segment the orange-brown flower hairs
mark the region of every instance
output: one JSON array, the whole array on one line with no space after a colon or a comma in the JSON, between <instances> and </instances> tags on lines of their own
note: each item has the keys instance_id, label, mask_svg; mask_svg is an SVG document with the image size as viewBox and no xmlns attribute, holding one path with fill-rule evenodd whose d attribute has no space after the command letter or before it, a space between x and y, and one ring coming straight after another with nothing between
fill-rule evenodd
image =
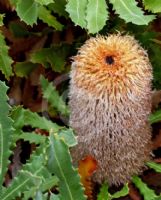
<instances>
[{"instance_id":1,"label":"orange-brown flower hairs","mask_svg":"<svg viewBox=\"0 0 161 200\"><path fill-rule=\"evenodd\" d=\"M151 90L152 70L147 53L132 36L123 36L119 34L115 34L107 37L99 36L89 39L80 49L74 59L71 72L70 93L70 100L69 104L71 109L70 125L74 128L78 136L78 146L72 150L73 159L76 161L88 155L94 156L99 165L99 169L95 175L95 179L100 182L107 180L111 184L117 184L124 183L130 179L132 175L141 172L144 163L149 159L151 150L151 130L148 121L148 117L151 111Z\"/></svg>"}]
</instances>

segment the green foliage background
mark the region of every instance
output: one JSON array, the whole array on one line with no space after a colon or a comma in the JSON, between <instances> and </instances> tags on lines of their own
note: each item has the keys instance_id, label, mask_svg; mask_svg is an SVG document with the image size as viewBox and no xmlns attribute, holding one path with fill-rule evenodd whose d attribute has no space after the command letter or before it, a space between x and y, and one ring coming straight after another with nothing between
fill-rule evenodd
<instances>
[{"instance_id":1,"label":"green foliage background","mask_svg":"<svg viewBox=\"0 0 161 200\"><path fill-rule=\"evenodd\" d=\"M71 61L70 60L71 56L75 55L78 49L86 39L98 33L106 35L118 32L130 34L134 35L148 52L153 68L154 79L153 82L153 89L161 90L161 52L160 45L161 31L158 25L161 25L161 4L160 0L111 0L107 1L103 0L10 0L4 2L0 16L0 68L1 72L0 93L0 200L10 200L18 198L25 200L29 198L43 200L83 200L87 199L76 168L73 167L69 149L77 144L73 131L63 122L70 114L68 106L64 100L63 91L67 91L68 78L64 75L69 73ZM32 108L24 105L9 105L11 95L15 82L22 82L30 79L34 71L40 68L38 89L41 89L41 97L48 105L48 110L45 110L51 118L42 117L44 109L31 112ZM17 143L22 140L28 142L36 148L31 152L29 158L12 179L9 185L6 184L6 176ZM107 182L101 186L100 192L97 196L98 200L107 200L119 198L128 195L129 190L127 184L119 191L113 194L109 194ZM161 196L157 194L144 183L139 177L135 176L132 180L135 185L140 191L144 198L148 200L159 199ZM20 44L26 47L31 38L30 48L21 56L21 52L14 53L19 46L12 45L13 40L21 41L25 42ZM151 124L161 121L161 111L158 106L157 111L152 114L149 119ZM161 173L161 165L149 161L146 165L157 172ZM60 77L63 84L59 88L47 79L53 81L53 77ZM36 134L40 130L48 134ZM38 41L33 46L32 39Z\"/></svg>"}]
</instances>

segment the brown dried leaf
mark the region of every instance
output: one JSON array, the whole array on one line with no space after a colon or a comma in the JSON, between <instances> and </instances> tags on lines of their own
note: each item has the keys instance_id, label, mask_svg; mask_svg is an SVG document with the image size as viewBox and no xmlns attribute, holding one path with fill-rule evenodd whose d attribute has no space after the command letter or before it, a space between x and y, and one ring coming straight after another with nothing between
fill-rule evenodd
<instances>
[{"instance_id":1,"label":"brown dried leaf","mask_svg":"<svg viewBox=\"0 0 161 200\"><path fill-rule=\"evenodd\" d=\"M128 186L129 188L129 195L132 200L141 200L142 198L140 195L140 194L137 189L133 186L134 185L130 183Z\"/></svg>"},{"instance_id":2,"label":"brown dried leaf","mask_svg":"<svg viewBox=\"0 0 161 200\"><path fill-rule=\"evenodd\" d=\"M157 148L161 147L161 131L160 129L159 134L157 134L153 141L153 150L157 149Z\"/></svg>"},{"instance_id":3,"label":"brown dried leaf","mask_svg":"<svg viewBox=\"0 0 161 200\"><path fill-rule=\"evenodd\" d=\"M22 96L21 83L22 82L20 78L15 77L13 80L11 87L11 88L8 95L10 99L10 104L13 105L18 105L20 104L22 100Z\"/></svg>"},{"instance_id":4,"label":"brown dried leaf","mask_svg":"<svg viewBox=\"0 0 161 200\"><path fill-rule=\"evenodd\" d=\"M97 167L97 162L93 157L89 155L90 156L87 156L82 160L79 161L79 164L78 171L81 177L81 181L85 189L85 195L87 195L88 199L89 200L93 200L93 186L92 182L91 177L95 171L96 171L98 166Z\"/></svg>"},{"instance_id":5,"label":"brown dried leaf","mask_svg":"<svg viewBox=\"0 0 161 200\"><path fill-rule=\"evenodd\" d=\"M156 109L161 101L161 90L154 90L152 94L152 110L156 110Z\"/></svg>"},{"instance_id":6,"label":"brown dried leaf","mask_svg":"<svg viewBox=\"0 0 161 200\"><path fill-rule=\"evenodd\" d=\"M159 190L159 194L161 191L161 173L157 173L153 171L149 171L148 174L142 176L142 180L151 187L152 187L156 190Z\"/></svg>"},{"instance_id":7,"label":"brown dried leaf","mask_svg":"<svg viewBox=\"0 0 161 200\"><path fill-rule=\"evenodd\" d=\"M0 0L0 10L3 10L3 12L6 10L13 10L14 9L12 5L11 5L9 0Z\"/></svg>"}]
</instances>

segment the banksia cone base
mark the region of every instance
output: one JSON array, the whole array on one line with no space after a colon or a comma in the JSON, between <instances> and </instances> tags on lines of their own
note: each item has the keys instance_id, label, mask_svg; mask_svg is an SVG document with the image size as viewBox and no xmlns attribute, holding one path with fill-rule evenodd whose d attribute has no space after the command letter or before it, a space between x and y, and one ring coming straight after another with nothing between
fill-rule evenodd
<instances>
[{"instance_id":1,"label":"banksia cone base","mask_svg":"<svg viewBox=\"0 0 161 200\"><path fill-rule=\"evenodd\" d=\"M122 36L118 34L107 37L99 36L88 40L80 49L77 56L75 56L72 66L70 88L70 99L69 103L71 111L70 124L76 131L78 138L78 145L72 151L73 160L76 162L87 155L91 155L97 160L99 168L95 175L95 180L99 182L108 181L109 184L118 184L127 182L133 175L141 172L145 162L149 160L151 148L151 129L148 121L148 117L151 111L151 89L152 71L146 51L142 48L134 38L130 36Z\"/></svg>"}]
</instances>

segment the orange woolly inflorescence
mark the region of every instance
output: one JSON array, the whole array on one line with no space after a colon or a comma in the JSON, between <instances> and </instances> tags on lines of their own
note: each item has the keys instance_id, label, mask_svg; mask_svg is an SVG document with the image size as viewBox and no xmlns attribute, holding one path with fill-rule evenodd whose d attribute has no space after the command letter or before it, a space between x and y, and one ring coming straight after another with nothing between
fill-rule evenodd
<instances>
[{"instance_id":1,"label":"orange woolly inflorescence","mask_svg":"<svg viewBox=\"0 0 161 200\"><path fill-rule=\"evenodd\" d=\"M80 49L74 59L71 72L70 93L70 99L69 103L71 111L70 124L76 131L78 138L78 145L72 151L72 155L75 163L88 155L94 157L98 163L98 169L94 175L94 179L99 182L108 181L109 184L118 184L127 182L132 175L140 173L144 167L144 163L150 159L151 145L151 129L148 121L148 117L151 111L151 90L152 70L147 53L132 36L127 35L123 36L119 34L115 34L107 37L99 36L89 39Z\"/></svg>"}]
</instances>

